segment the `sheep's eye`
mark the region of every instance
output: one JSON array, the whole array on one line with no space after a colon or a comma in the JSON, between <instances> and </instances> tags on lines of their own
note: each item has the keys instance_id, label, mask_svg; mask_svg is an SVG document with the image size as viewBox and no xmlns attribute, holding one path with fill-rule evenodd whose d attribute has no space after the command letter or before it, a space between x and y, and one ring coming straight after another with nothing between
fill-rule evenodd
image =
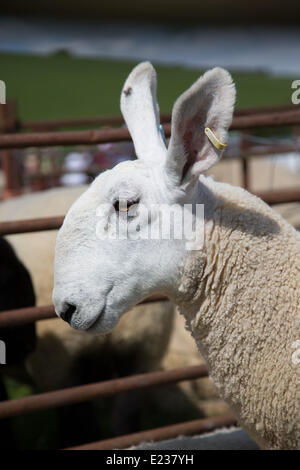
<instances>
[{"instance_id":1,"label":"sheep's eye","mask_svg":"<svg viewBox=\"0 0 300 470\"><path fill-rule=\"evenodd\" d=\"M130 200L126 200L118 199L120 200L116 200L114 204L114 208L116 212L129 212L130 208L131 208L135 205L138 204L139 201L135 200L134 202L134 200L128 201Z\"/></svg>"}]
</instances>

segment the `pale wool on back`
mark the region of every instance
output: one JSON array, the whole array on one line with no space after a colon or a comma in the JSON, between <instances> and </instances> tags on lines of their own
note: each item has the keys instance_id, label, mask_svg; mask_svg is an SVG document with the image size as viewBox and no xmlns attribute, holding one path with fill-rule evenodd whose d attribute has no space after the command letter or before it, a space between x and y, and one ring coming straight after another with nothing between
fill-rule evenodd
<instances>
[{"instance_id":1,"label":"pale wool on back","mask_svg":"<svg viewBox=\"0 0 300 470\"><path fill-rule=\"evenodd\" d=\"M214 204L213 215L206 225L205 251L199 257L191 256L184 267L181 287L180 302L188 326L209 366L211 376L221 395L238 414L240 421L256 441L264 448L267 441L269 448L298 448L300 444L299 385L299 366L292 362L293 345L300 335L299 327L300 321L300 234L279 215L259 199L240 188L216 182L208 178L201 177L202 181Z\"/></svg>"}]
</instances>

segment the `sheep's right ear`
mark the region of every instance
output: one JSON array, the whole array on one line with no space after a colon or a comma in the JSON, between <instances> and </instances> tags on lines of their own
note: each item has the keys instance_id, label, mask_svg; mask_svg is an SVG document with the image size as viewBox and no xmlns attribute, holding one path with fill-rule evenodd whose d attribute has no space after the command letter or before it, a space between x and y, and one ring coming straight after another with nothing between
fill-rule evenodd
<instances>
[{"instance_id":1,"label":"sheep's right ear","mask_svg":"<svg viewBox=\"0 0 300 470\"><path fill-rule=\"evenodd\" d=\"M178 99L173 107L172 118L171 138L169 144L165 169L168 177L177 185L184 185L197 181L201 172L205 171L219 160L227 140L227 132L231 122L235 99L235 88L230 75L225 69L216 68L207 72L201 77L184 93ZM210 132L208 137L205 131Z\"/></svg>"},{"instance_id":2,"label":"sheep's right ear","mask_svg":"<svg viewBox=\"0 0 300 470\"><path fill-rule=\"evenodd\" d=\"M142 160L148 165L159 164L163 164L166 156L166 148L159 126L159 110L156 98L156 73L150 62L142 62L134 68L128 77L124 85L121 95L121 110L133 141L137 157Z\"/></svg>"}]
</instances>

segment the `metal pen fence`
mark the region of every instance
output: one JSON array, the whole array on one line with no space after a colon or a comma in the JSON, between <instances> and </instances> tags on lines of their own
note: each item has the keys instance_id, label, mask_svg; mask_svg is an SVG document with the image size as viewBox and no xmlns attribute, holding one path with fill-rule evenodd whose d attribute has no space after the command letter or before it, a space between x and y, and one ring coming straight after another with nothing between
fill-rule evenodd
<instances>
[{"instance_id":1,"label":"metal pen fence","mask_svg":"<svg viewBox=\"0 0 300 470\"><path fill-rule=\"evenodd\" d=\"M198 378L207 377L208 372L205 366L193 366L180 369L148 373L60 390L7 401L0 403L0 419L89 400L101 396L108 396L126 391L165 385ZM46 146L84 144L130 140L130 135L126 129L105 129L97 130L58 132L41 132L18 134L14 132L0 135L0 149L2 149L2 162L7 178L6 190L11 194L19 193L13 179L9 149L33 146ZM180 434L190 435L203 433L222 427L236 425L236 420L230 415L222 415L159 428L92 443L83 444L73 449L108 449L125 448L149 440L154 441L176 437ZM259 128L281 126L300 125L300 107L290 107L283 108L255 110L236 113L230 130L242 130L252 128ZM54 318L55 314L53 306L26 308L0 312L0 328L12 327L45 319ZM33 232L45 230L57 230L63 222L63 217L46 218L26 220L10 221L0 223L0 235L6 235ZM42 129L69 125L98 124L106 122L120 125L120 118L109 119L99 118L84 121L78 120L43 122L40 126L37 122L13 124L13 112L10 113L11 125L9 126L9 112L5 111L8 123L4 129L8 131L19 129ZM257 194L269 204L300 201L300 190L293 190L270 191ZM157 295L151 297L143 302L159 301L166 300L165 296ZM170 136L172 126L168 123L164 125L166 136Z\"/></svg>"},{"instance_id":2,"label":"metal pen fence","mask_svg":"<svg viewBox=\"0 0 300 470\"><path fill-rule=\"evenodd\" d=\"M1 117L0 132L5 133L0 136L0 149L2 149L2 164L6 177L6 183L3 193L3 198L9 198L22 193L21 177L17 162L12 149L28 147L47 147L75 145L90 145L109 142L130 141L130 136L126 128L107 128L107 126L115 126L120 125L124 122L121 116L82 118L36 121L21 121L17 115L16 104L14 100L8 100L7 104L0 106ZM236 109L231 128L233 130L259 129L268 126L290 126L299 125L300 117L300 105L282 105L281 106L256 108ZM252 154L246 153L250 146L246 136L243 132L243 153L238 157L242 158L243 186L249 188L249 166L248 157L254 155L250 147ZM162 114L161 118L166 136L171 136L170 114ZM76 131L58 131L58 129L72 127L85 127L88 126L105 126L102 130L97 129ZM42 189L43 174L37 174L30 176L37 189ZM281 146L277 150L281 152L296 150L292 144ZM64 170L53 169L51 176L55 180L63 174ZM274 151L274 147L264 148L264 155ZM96 174L97 168L89 168L90 174ZM54 157L52 160L54 166Z\"/></svg>"}]
</instances>

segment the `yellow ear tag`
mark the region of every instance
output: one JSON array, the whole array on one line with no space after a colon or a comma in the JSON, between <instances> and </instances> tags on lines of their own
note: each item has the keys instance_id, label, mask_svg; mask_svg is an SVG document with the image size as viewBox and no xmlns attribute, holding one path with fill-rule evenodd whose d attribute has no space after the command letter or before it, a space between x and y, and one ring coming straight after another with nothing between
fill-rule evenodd
<instances>
[{"instance_id":1,"label":"yellow ear tag","mask_svg":"<svg viewBox=\"0 0 300 470\"><path fill-rule=\"evenodd\" d=\"M206 127L205 129L205 133L208 138L215 148L222 151L226 148L227 144L225 144L219 141L219 140L210 128Z\"/></svg>"}]
</instances>

